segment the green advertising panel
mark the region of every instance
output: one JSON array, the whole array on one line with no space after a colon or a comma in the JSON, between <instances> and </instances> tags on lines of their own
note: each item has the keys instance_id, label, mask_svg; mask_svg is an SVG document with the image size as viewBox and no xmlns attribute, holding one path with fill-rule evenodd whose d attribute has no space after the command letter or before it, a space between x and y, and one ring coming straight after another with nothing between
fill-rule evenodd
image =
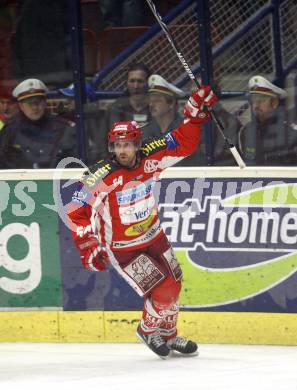
<instances>
[{"instance_id":1,"label":"green advertising panel","mask_svg":"<svg viewBox=\"0 0 297 390\"><path fill-rule=\"evenodd\" d=\"M214 178L199 178L196 169L185 178L177 178L175 170L162 179L158 194L159 214L162 226L171 243L182 266L184 278L180 302L183 310L208 310L283 313L296 313L297 292L296 288L297 278L297 191L296 172L292 171L292 178L283 177L291 172L282 170L263 173L261 178L256 171L241 172L242 177L231 178L221 172ZM47 308L62 308L66 310L141 310L143 301L112 268L104 273L93 273L83 270L69 230L63 219L66 205L73 193L74 173L67 173L71 181L63 170L65 177L53 177L53 172L31 172L30 180L23 180L15 172L12 180L6 176L0 183L0 310ZM58 182L53 195L53 180ZM82 172L74 172L79 178Z\"/></svg>"},{"instance_id":2,"label":"green advertising panel","mask_svg":"<svg viewBox=\"0 0 297 390\"><path fill-rule=\"evenodd\" d=\"M44 205L53 205L52 180L32 180L12 181L0 181L1 202L0 211L0 308L11 308L62 307L61 288L58 219L58 214Z\"/></svg>"}]
</instances>

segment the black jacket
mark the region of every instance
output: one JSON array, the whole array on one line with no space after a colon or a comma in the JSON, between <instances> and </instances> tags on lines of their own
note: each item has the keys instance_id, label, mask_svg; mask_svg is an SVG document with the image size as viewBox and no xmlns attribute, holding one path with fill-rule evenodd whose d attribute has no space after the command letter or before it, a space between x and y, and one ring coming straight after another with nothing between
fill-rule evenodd
<instances>
[{"instance_id":1,"label":"black jacket","mask_svg":"<svg viewBox=\"0 0 297 390\"><path fill-rule=\"evenodd\" d=\"M70 156L77 156L76 145L76 135L74 123L70 122L47 113L39 121L32 121L25 116L21 111L6 123L0 134L0 169L43 168L54 168L62 158Z\"/></svg>"},{"instance_id":2,"label":"black jacket","mask_svg":"<svg viewBox=\"0 0 297 390\"><path fill-rule=\"evenodd\" d=\"M256 118L247 124L240 130L239 137L239 145L244 161L249 165L274 165L274 166L295 164L297 161L295 148L297 144L297 131L288 124L286 120L286 112L281 108L276 111L275 116L274 116L262 123L257 122Z\"/></svg>"}]
</instances>

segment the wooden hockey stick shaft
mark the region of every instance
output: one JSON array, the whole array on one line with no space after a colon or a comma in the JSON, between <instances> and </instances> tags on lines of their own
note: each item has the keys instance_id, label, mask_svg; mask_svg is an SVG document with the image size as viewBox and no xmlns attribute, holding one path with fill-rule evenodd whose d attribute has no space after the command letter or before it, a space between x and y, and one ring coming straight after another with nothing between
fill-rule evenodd
<instances>
[{"instance_id":1,"label":"wooden hockey stick shaft","mask_svg":"<svg viewBox=\"0 0 297 390\"><path fill-rule=\"evenodd\" d=\"M200 84L199 82L193 73L190 67L186 61L182 53L177 46L175 41L172 35L169 31L167 26L162 19L161 15L157 11L153 1L147 0L146 1L152 12L154 16L164 33L168 41L172 47L176 54L189 77L196 84L197 88L200 88ZM240 168L244 168L246 165L240 155L236 148L227 138L224 133L224 128L221 122L215 113L210 109L210 114L212 119L215 123L220 133L233 156L236 162Z\"/></svg>"}]
</instances>

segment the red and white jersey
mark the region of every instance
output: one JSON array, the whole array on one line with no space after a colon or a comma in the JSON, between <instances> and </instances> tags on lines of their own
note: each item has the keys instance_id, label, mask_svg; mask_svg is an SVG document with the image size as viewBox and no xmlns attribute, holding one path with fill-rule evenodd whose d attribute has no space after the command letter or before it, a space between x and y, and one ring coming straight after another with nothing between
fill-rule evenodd
<instances>
[{"instance_id":1,"label":"red and white jersey","mask_svg":"<svg viewBox=\"0 0 297 390\"><path fill-rule=\"evenodd\" d=\"M83 177L81 186L74 194L68 214L71 221L74 240L78 243L91 235L96 235L100 243L113 251L121 251L137 249L150 245L160 236L162 230L157 213L157 206L153 194L154 185L160 174L164 169L175 164L195 151L200 141L201 125L194 124L188 122L163 137L144 143L139 151L138 164L132 168L123 167L113 160L103 160L94 165Z\"/></svg>"}]
</instances>

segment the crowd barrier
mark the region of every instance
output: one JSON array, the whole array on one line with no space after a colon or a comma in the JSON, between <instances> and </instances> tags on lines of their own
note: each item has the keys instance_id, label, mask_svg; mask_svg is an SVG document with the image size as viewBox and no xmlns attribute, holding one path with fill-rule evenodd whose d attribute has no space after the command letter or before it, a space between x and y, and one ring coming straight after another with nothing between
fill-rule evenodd
<instances>
[{"instance_id":1,"label":"crowd barrier","mask_svg":"<svg viewBox=\"0 0 297 390\"><path fill-rule=\"evenodd\" d=\"M297 212L297 170L293 168L220 168L208 167L204 168L171 168L164 172L161 180L156 182L154 195L158 198L160 218L164 229L173 245L184 272L183 290L180 298L181 310L179 328L181 333L202 343L223 343L297 345ZM141 315L142 300L111 268L103 273L88 272L82 268L68 228L65 224L65 208L82 173L81 169L56 170L0 171L0 341L67 342L136 342L135 330Z\"/></svg>"}]
</instances>

